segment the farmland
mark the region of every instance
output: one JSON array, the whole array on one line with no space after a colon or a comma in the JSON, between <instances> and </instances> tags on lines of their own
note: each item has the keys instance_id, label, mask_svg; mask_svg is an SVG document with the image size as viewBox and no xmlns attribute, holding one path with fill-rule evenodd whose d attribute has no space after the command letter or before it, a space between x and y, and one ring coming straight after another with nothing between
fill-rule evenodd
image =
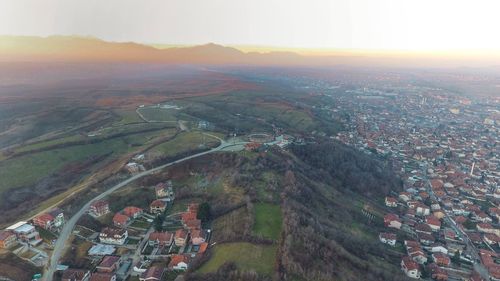
<instances>
[{"instance_id":1,"label":"farmland","mask_svg":"<svg viewBox=\"0 0 500 281\"><path fill-rule=\"evenodd\" d=\"M281 211L279 205L275 205L264 203L256 203L255 206L255 223L253 228L253 232L255 235L274 240L278 240L281 229L282 221Z\"/></svg>"},{"instance_id":2,"label":"farmland","mask_svg":"<svg viewBox=\"0 0 500 281\"><path fill-rule=\"evenodd\" d=\"M241 270L252 270L265 275L272 275L277 247L272 245L257 245L245 242L237 242L235 243L228 243L216 245L213 249L213 254L210 260L202 266L199 270L200 273L206 273L215 271L226 262L234 262Z\"/></svg>"}]
</instances>

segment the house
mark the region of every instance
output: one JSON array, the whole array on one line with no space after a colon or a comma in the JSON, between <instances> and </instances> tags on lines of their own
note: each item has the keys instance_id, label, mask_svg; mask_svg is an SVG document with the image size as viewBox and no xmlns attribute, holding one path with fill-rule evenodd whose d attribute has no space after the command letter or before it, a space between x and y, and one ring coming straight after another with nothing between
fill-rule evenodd
<instances>
[{"instance_id":1,"label":"house","mask_svg":"<svg viewBox=\"0 0 500 281\"><path fill-rule=\"evenodd\" d=\"M154 246L158 245L161 246L165 246L169 247L173 243L173 239L174 235L172 233L168 232L154 232L149 235L148 242L149 245Z\"/></svg>"},{"instance_id":2,"label":"house","mask_svg":"<svg viewBox=\"0 0 500 281\"><path fill-rule=\"evenodd\" d=\"M16 235L11 231L0 231L0 249L7 249L11 247L16 244Z\"/></svg>"},{"instance_id":3,"label":"house","mask_svg":"<svg viewBox=\"0 0 500 281\"><path fill-rule=\"evenodd\" d=\"M7 228L7 230L9 230L13 231L18 239L24 242L28 243L33 246L35 246L42 242L42 239L41 239L38 231L36 231L35 227L32 225L25 222L19 222Z\"/></svg>"},{"instance_id":4,"label":"house","mask_svg":"<svg viewBox=\"0 0 500 281\"><path fill-rule=\"evenodd\" d=\"M430 245L434 243L435 241L434 235L433 237L432 235L425 233L418 233L418 237L420 242L425 245Z\"/></svg>"},{"instance_id":5,"label":"house","mask_svg":"<svg viewBox=\"0 0 500 281\"><path fill-rule=\"evenodd\" d=\"M490 233L486 233L483 238L486 243L490 245L498 245L500 243L500 239L497 235Z\"/></svg>"},{"instance_id":6,"label":"house","mask_svg":"<svg viewBox=\"0 0 500 281\"><path fill-rule=\"evenodd\" d=\"M169 264L168 267L175 270L187 270L189 261L189 257L185 255L184 255L176 254L178 255L173 255Z\"/></svg>"},{"instance_id":7,"label":"house","mask_svg":"<svg viewBox=\"0 0 500 281\"><path fill-rule=\"evenodd\" d=\"M65 222L64 214L62 210L58 208L55 208L48 212L53 218L53 227L61 227Z\"/></svg>"},{"instance_id":8,"label":"house","mask_svg":"<svg viewBox=\"0 0 500 281\"><path fill-rule=\"evenodd\" d=\"M386 227L400 229L402 224L399 218L396 214L389 213L384 216L384 223Z\"/></svg>"},{"instance_id":9,"label":"house","mask_svg":"<svg viewBox=\"0 0 500 281\"><path fill-rule=\"evenodd\" d=\"M413 260L419 264L425 264L427 261L428 260L426 255L420 248L416 249L411 248L409 252L409 255L412 259Z\"/></svg>"},{"instance_id":10,"label":"house","mask_svg":"<svg viewBox=\"0 0 500 281\"><path fill-rule=\"evenodd\" d=\"M408 192L401 192L398 197L400 201L406 202L410 200L411 200L411 194Z\"/></svg>"},{"instance_id":11,"label":"house","mask_svg":"<svg viewBox=\"0 0 500 281\"><path fill-rule=\"evenodd\" d=\"M388 207L397 207L397 199L392 197L385 197L385 205Z\"/></svg>"},{"instance_id":12,"label":"house","mask_svg":"<svg viewBox=\"0 0 500 281\"><path fill-rule=\"evenodd\" d=\"M172 183L170 180L165 183L158 183L155 187L155 194L157 198L172 197L173 197L174 193L173 192Z\"/></svg>"},{"instance_id":13,"label":"house","mask_svg":"<svg viewBox=\"0 0 500 281\"><path fill-rule=\"evenodd\" d=\"M155 214L160 214L164 212L167 206L167 205L164 201L160 200L154 200L150 205L150 213Z\"/></svg>"},{"instance_id":14,"label":"house","mask_svg":"<svg viewBox=\"0 0 500 281\"><path fill-rule=\"evenodd\" d=\"M426 224L430 227L432 231L436 232L440 230L441 226L441 223L439 219L434 216L427 216L426 219Z\"/></svg>"},{"instance_id":15,"label":"house","mask_svg":"<svg viewBox=\"0 0 500 281\"><path fill-rule=\"evenodd\" d=\"M432 256L433 261L439 266L449 266L451 262L450 257L449 259L448 255L439 252L437 253L433 253Z\"/></svg>"},{"instance_id":16,"label":"house","mask_svg":"<svg viewBox=\"0 0 500 281\"><path fill-rule=\"evenodd\" d=\"M387 244L391 246L395 246L396 243L397 235L393 233L380 233L379 235L379 239L381 243Z\"/></svg>"},{"instance_id":17,"label":"house","mask_svg":"<svg viewBox=\"0 0 500 281\"><path fill-rule=\"evenodd\" d=\"M90 277L90 272L89 270L79 269L70 269L72 268L65 270L62 274L61 281L88 281Z\"/></svg>"},{"instance_id":18,"label":"house","mask_svg":"<svg viewBox=\"0 0 500 281\"><path fill-rule=\"evenodd\" d=\"M113 224L116 226L120 227L124 227L129 223L130 219L128 216L118 213L116 213L113 218Z\"/></svg>"},{"instance_id":19,"label":"house","mask_svg":"<svg viewBox=\"0 0 500 281\"><path fill-rule=\"evenodd\" d=\"M109 205L109 204L107 201L103 200L100 200L93 202L90 207L89 214L95 217L99 217L104 215L110 212Z\"/></svg>"},{"instance_id":20,"label":"house","mask_svg":"<svg viewBox=\"0 0 500 281\"><path fill-rule=\"evenodd\" d=\"M422 233L429 234L429 236L432 232L432 230L431 228L428 224L420 223L415 226L415 231L418 233Z\"/></svg>"},{"instance_id":21,"label":"house","mask_svg":"<svg viewBox=\"0 0 500 281\"><path fill-rule=\"evenodd\" d=\"M472 218L478 221L485 223L492 223L493 220L484 212L480 211L477 211L472 213Z\"/></svg>"},{"instance_id":22,"label":"house","mask_svg":"<svg viewBox=\"0 0 500 281\"><path fill-rule=\"evenodd\" d=\"M446 247L436 244L431 247L431 252L434 253L435 253L439 252L447 255L448 253L448 249Z\"/></svg>"},{"instance_id":23,"label":"house","mask_svg":"<svg viewBox=\"0 0 500 281\"><path fill-rule=\"evenodd\" d=\"M489 233L496 234L494 235L500 236L500 229L497 229L490 224L488 223L478 223L477 226L476 225L478 231L485 233Z\"/></svg>"},{"instance_id":24,"label":"house","mask_svg":"<svg viewBox=\"0 0 500 281\"><path fill-rule=\"evenodd\" d=\"M51 215L47 213L44 213L40 215L35 217L33 220L33 224L47 230L51 229L53 226L54 217Z\"/></svg>"},{"instance_id":25,"label":"house","mask_svg":"<svg viewBox=\"0 0 500 281\"><path fill-rule=\"evenodd\" d=\"M204 231L200 229L192 229L190 235L191 239L191 243L194 245L200 245L200 244L205 242L206 240Z\"/></svg>"},{"instance_id":26,"label":"house","mask_svg":"<svg viewBox=\"0 0 500 281\"><path fill-rule=\"evenodd\" d=\"M420 202L419 201L415 208L416 214L416 215L421 216L428 216L430 213L430 208L426 205Z\"/></svg>"},{"instance_id":27,"label":"house","mask_svg":"<svg viewBox=\"0 0 500 281\"><path fill-rule=\"evenodd\" d=\"M121 260L119 256L104 256L104 257L96 268L97 272L110 273L111 273L118 269L120 264L120 260Z\"/></svg>"},{"instance_id":28,"label":"house","mask_svg":"<svg viewBox=\"0 0 500 281\"><path fill-rule=\"evenodd\" d=\"M125 169L130 173L132 174L137 173L141 170L141 168L139 164L135 162L130 162L125 165Z\"/></svg>"},{"instance_id":29,"label":"house","mask_svg":"<svg viewBox=\"0 0 500 281\"><path fill-rule=\"evenodd\" d=\"M190 230L201 229L201 220L196 219L194 220L190 220L185 223L184 226Z\"/></svg>"},{"instance_id":30,"label":"house","mask_svg":"<svg viewBox=\"0 0 500 281\"><path fill-rule=\"evenodd\" d=\"M435 201L431 203L431 210L433 211L440 210L441 208L440 204L437 202Z\"/></svg>"},{"instance_id":31,"label":"house","mask_svg":"<svg viewBox=\"0 0 500 281\"><path fill-rule=\"evenodd\" d=\"M258 149L263 145L260 143L255 142L252 142L245 144L245 146L244 146L246 151L258 151Z\"/></svg>"},{"instance_id":32,"label":"house","mask_svg":"<svg viewBox=\"0 0 500 281\"><path fill-rule=\"evenodd\" d=\"M432 279L438 281L447 281L448 279L448 274L446 270L441 268L436 264L434 263L432 263L427 266L427 270L430 274Z\"/></svg>"},{"instance_id":33,"label":"house","mask_svg":"<svg viewBox=\"0 0 500 281\"><path fill-rule=\"evenodd\" d=\"M134 219L138 217L143 214L143 210L140 208L132 206L128 206L127 208L126 206L122 212L122 213L130 218L134 218Z\"/></svg>"},{"instance_id":34,"label":"house","mask_svg":"<svg viewBox=\"0 0 500 281\"><path fill-rule=\"evenodd\" d=\"M167 187L165 183L158 183L155 187L155 194L157 198L161 198L166 197L169 195Z\"/></svg>"},{"instance_id":35,"label":"house","mask_svg":"<svg viewBox=\"0 0 500 281\"><path fill-rule=\"evenodd\" d=\"M185 225L188 221L195 220L197 219L197 214L192 212L184 212L186 213L182 213L181 216L182 223Z\"/></svg>"},{"instance_id":36,"label":"house","mask_svg":"<svg viewBox=\"0 0 500 281\"><path fill-rule=\"evenodd\" d=\"M179 247L185 246L187 240L188 234L188 233L186 230L182 229L178 229L175 233L175 239L174 237L175 245L177 246L181 246Z\"/></svg>"},{"instance_id":37,"label":"house","mask_svg":"<svg viewBox=\"0 0 500 281\"><path fill-rule=\"evenodd\" d=\"M402 258L401 264L401 268L405 273L408 277L418 279L420 278L421 273L419 269L419 265L413 260L410 257L406 256Z\"/></svg>"},{"instance_id":38,"label":"house","mask_svg":"<svg viewBox=\"0 0 500 281\"><path fill-rule=\"evenodd\" d=\"M200 244L198 252L199 255L203 254L207 249L208 248L208 244L209 243L205 242L201 244Z\"/></svg>"},{"instance_id":39,"label":"house","mask_svg":"<svg viewBox=\"0 0 500 281\"><path fill-rule=\"evenodd\" d=\"M445 212L442 210L437 210L433 212L433 216L439 219L443 219L445 216Z\"/></svg>"},{"instance_id":40,"label":"house","mask_svg":"<svg viewBox=\"0 0 500 281\"><path fill-rule=\"evenodd\" d=\"M147 269L146 272L142 273L142 274L139 279L141 281L157 281L162 280L163 276L165 272L165 268L157 266L154 266Z\"/></svg>"},{"instance_id":41,"label":"house","mask_svg":"<svg viewBox=\"0 0 500 281\"><path fill-rule=\"evenodd\" d=\"M93 273L90 279L90 281L116 281L117 279L115 274L111 273L105 273L95 272L97 273Z\"/></svg>"},{"instance_id":42,"label":"house","mask_svg":"<svg viewBox=\"0 0 500 281\"><path fill-rule=\"evenodd\" d=\"M99 235L99 238L101 243L111 244L118 245L123 245L128 237L128 233L126 229L107 227L103 229Z\"/></svg>"}]
</instances>

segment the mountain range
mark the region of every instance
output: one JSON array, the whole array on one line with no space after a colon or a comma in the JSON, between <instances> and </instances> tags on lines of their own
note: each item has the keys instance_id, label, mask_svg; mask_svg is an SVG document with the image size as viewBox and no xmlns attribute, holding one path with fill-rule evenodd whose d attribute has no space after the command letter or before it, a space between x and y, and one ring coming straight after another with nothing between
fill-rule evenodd
<instances>
[{"instance_id":1,"label":"mountain range","mask_svg":"<svg viewBox=\"0 0 500 281\"><path fill-rule=\"evenodd\" d=\"M392 52L384 51L360 51L350 50L333 52L329 54L308 55L287 51L253 52L244 52L236 48L211 43L203 45L184 47L174 47L162 49L147 45L130 42L110 42L92 37L68 36L53 36L45 37L23 36L0 36L0 62L132 62L174 64L244 65L265 66L326 66L339 65L362 66L427 67L480 67L500 65L500 56L484 56L480 54L458 55L454 53L417 53L397 51Z\"/></svg>"}]
</instances>

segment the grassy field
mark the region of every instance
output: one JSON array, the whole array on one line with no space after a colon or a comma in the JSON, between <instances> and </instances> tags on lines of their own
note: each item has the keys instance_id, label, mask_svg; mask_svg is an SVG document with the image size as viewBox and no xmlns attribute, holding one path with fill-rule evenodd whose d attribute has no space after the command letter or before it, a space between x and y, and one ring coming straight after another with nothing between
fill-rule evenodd
<instances>
[{"instance_id":1,"label":"grassy field","mask_svg":"<svg viewBox=\"0 0 500 281\"><path fill-rule=\"evenodd\" d=\"M135 110L116 110L115 113L116 114L121 118L119 121L114 124L116 125L120 125L134 123L140 122L144 122L144 120L142 120L136 112Z\"/></svg>"},{"instance_id":2,"label":"grassy field","mask_svg":"<svg viewBox=\"0 0 500 281\"><path fill-rule=\"evenodd\" d=\"M229 243L216 245L213 249L213 254L209 261L204 264L199 270L200 273L207 273L216 271L218 268L226 262L233 262L242 270L254 270L261 274L272 275L274 269L275 257L277 248L273 245L256 245L245 242L239 242L235 243Z\"/></svg>"},{"instance_id":3,"label":"grassy field","mask_svg":"<svg viewBox=\"0 0 500 281\"><path fill-rule=\"evenodd\" d=\"M90 144L72 146L44 151L25 155L15 158L0 161L0 194L6 190L13 188L17 188L34 184L43 178L60 172L68 164L81 162L108 153L112 153L111 157L118 157L125 153L129 153L148 143L153 139L159 136L166 136L175 134L176 129L172 128L140 134L134 134ZM79 137L75 136L26 146L20 149L33 149L77 139Z\"/></svg>"},{"instance_id":4,"label":"grassy field","mask_svg":"<svg viewBox=\"0 0 500 281\"><path fill-rule=\"evenodd\" d=\"M219 141L209 136L204 135L200 132L196 131L186 132L181 133L174 139L161 144L153 148L151 151L160 153L164 156L174 156L174 155L193 150L199 149L204 143L206 147L212 147L218 145Z\"/></svg>"},{"instance_id":5,"label":"grassy field","mask_svg":"<svg viewBox=\"0 0 500 281\"><path fill-rule=\"evenodd\" d=\"M167 109L154 106L153 107L149 107L139 108L138 110L146 120L151 121L177 121L177 119L176 115L179 111L180 110L172 109Z\"/></svg>"},{"instance_id":6,"label":"grassy field","mask_svg":"<svg viewBox=\"0 0 500 281\"><path fill-rule=\"evenodd\" d=\"M276 240L278 239L281 231L282 221L282 217L280 207L279 205L275 205L264 203L256 203L254 209L255 207L255 221L253 229L253 233L258 236Z\"/></svg>"}]
</instances>

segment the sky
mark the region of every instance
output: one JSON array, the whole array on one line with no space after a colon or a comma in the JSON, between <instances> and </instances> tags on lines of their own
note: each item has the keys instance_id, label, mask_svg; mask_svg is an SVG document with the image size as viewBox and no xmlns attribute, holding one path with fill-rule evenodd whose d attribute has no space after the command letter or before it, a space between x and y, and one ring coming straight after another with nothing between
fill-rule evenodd
<instances>
[{"instance_id":1,"label":"sky","mask_svg":"<svg viewBox=\"0 0 500 281\"><path fill-rule=\"evenodd\" d=\"M477 50L500 51L500 15L500 1L496 0L254 0L248 1L234 0L46 0L0 0L0 35L33 35L38 36L61 35L72 35L91 36L110 41L171 44L202 44L210 42L228 45L250 45L301 48L434 51L439 50Z\"/></svg>"}]
</instances>

